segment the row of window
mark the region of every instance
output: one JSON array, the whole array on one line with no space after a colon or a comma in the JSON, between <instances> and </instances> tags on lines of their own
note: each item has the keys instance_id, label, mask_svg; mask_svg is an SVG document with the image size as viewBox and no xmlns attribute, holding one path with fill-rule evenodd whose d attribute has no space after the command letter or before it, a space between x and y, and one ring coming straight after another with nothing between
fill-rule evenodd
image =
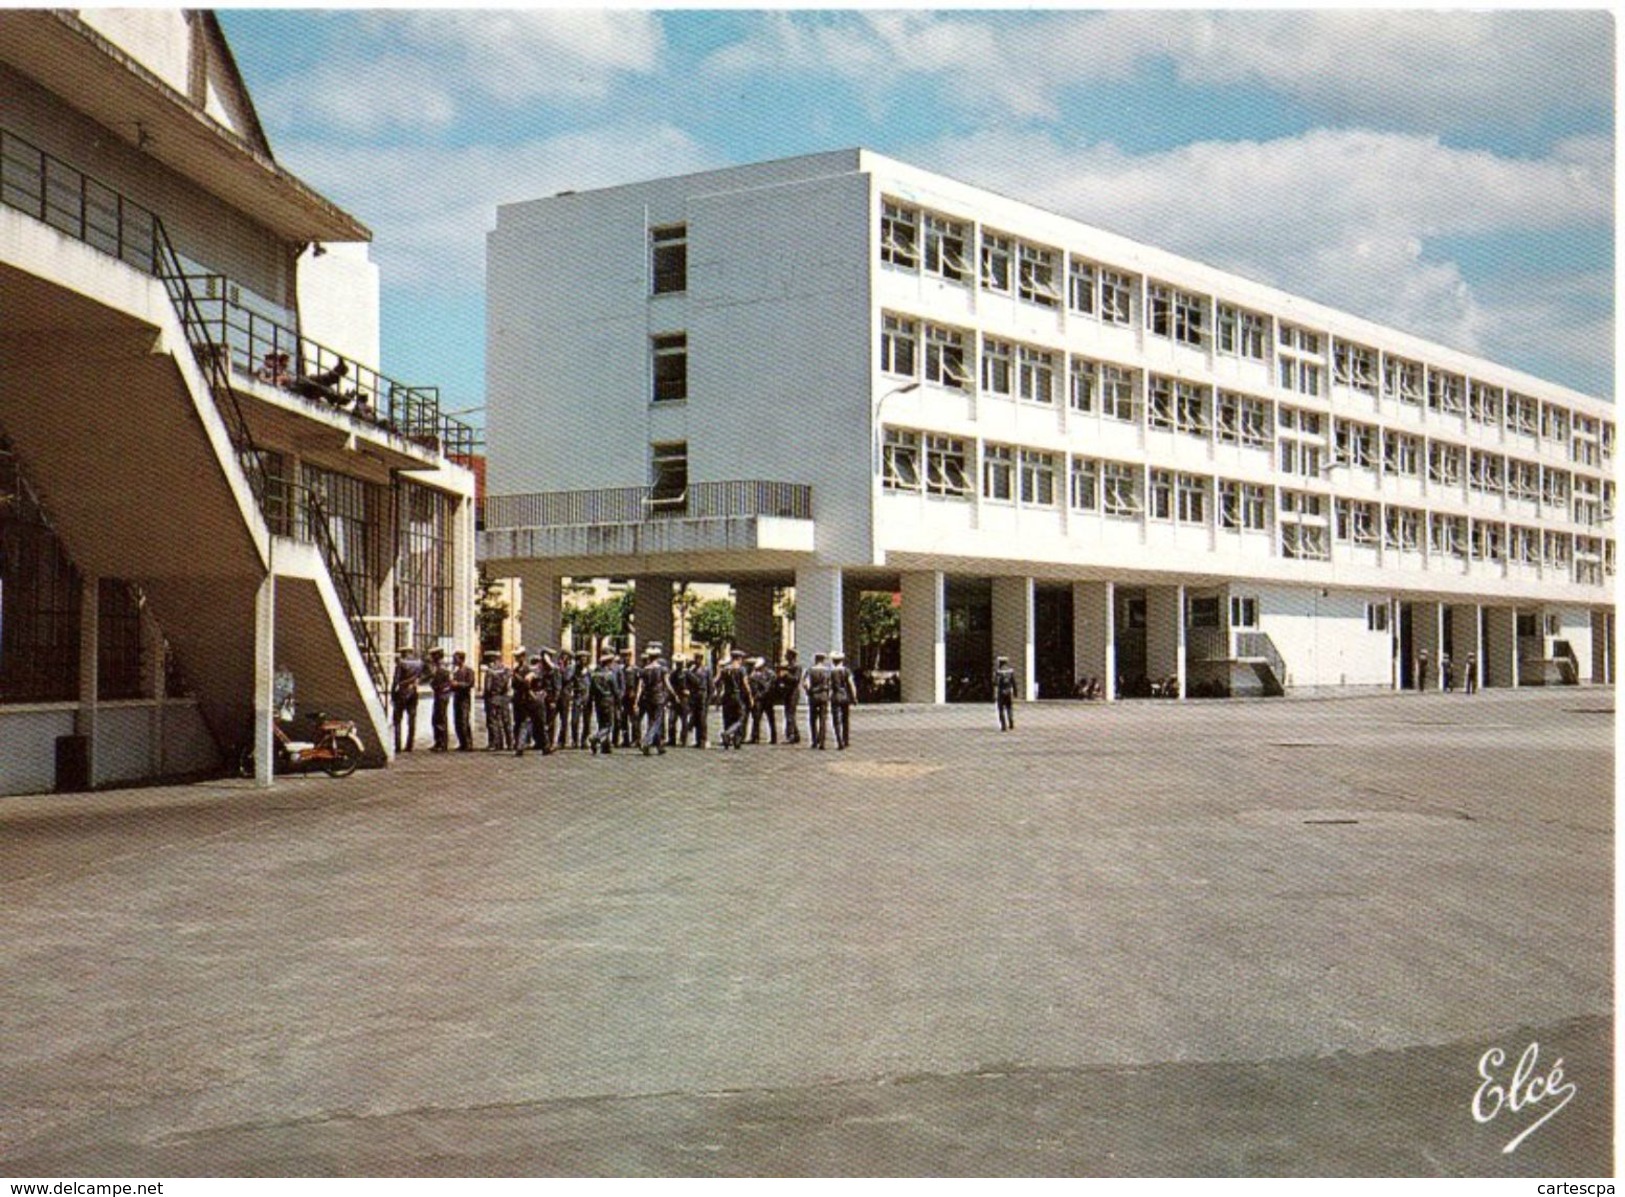
<instances>
[{"instance_id":1,"label":"row of window","mask_svg":"<svg viewBox=\"0 0 1625 1197\"><path fill-rule=\"evenodd\" d=\"M981 341L979 390L997 396L1013 396L1037 403L1054 404L1059 369L1066 369L1070 407L1079 412L1139 423L1138 384L1141 372L1129 367L986 336ZM884 372L901 378L920 379L952 390L971 391L977 376L968 363L973 332L891 313L882 315L879 364ZM1169 428L1204 437L1209 434L1215 387L1149 374L1148 379L1148 422L1152 428ZM1237 408L1243 405L1255 409L1269 401L1219 391L1219 404ZM1289 369L1296 376L1311 368L1308 362L1283 357L1283 387L1299 390L1284 378ZM1578 442L1596 445L1595 461L1604 457L1599 439ZM1359 425L1376 432L1375 425ZM1183 409L1189 418L1178 417Z\"/></svg>"},{"instance_id":2,"label":"row of window","mask_svg":"<svg viewBox=\"0 0 1625 1197\"><path fill-rule=\"evenodd\" d=\"M1057 506L1059 480L1066 471L1068 502L1075 511L1206 526L1211 509L1221 530L1268 532L1273 510L1283 556L1324 559L1333 540L1408 551L1422 548L1422 529L1429 529L1428 550L1438 554L1567 567L1571 541L1577 559L1607 560L1607 572L1612 573L1613 540L1564 533L1280 487L1003 444L983 443L979 448L961 437L889 427L883 440L882 479L885 489L970 499L978 483L982 499L1044 507Z\"/></svg>"},{"instance_id":3,"label":"row of window","mask_svg":"<svg viewBox=\"0 0 1625 1197\"><path fill-rule=\"evenodd\" d=\"M1043 307L1056 308L1064 301L1071 311L1117 325L1130 325L1139 276L1060 250L888 199L882 205L879 251L882 262L968 285L973 281L989 292L1010 293ZM1278 382L1283 388L1310 395L1323 395L1327 346L1331 348L1331 379L1340 386L1531 435L1566 440L1570 410L1466 379L1460 375L1281 321L1275 335ZM1216 353L1264 362L1269 358L1271 316L1149 278L1145 284L1145 328L1154 335L1192 346L1204 346L1211 335ZM1575 425L1588 424L1594 448L1576 448L1576 460L1595 465L1612 457L1613 423L1574 413ZM967 247L976 243L978 270L972 271ZM1542 409L1552 410L1550 432ZM1064 296L1058 279L1066 278Z\"/></svg>"}]
</instances>

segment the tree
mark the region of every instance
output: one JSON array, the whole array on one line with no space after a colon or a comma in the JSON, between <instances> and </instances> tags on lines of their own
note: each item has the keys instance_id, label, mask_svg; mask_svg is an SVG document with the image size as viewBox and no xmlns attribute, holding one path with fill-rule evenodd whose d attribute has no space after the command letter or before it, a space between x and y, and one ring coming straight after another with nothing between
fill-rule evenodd
<instances>
[{"instance_id":1,"label":"tree","mask_svg":"<svg viewBox=\"0 0 1625 1197\"><path fill-rule=\"evenodd\" d=\"M894 603L894 596L888 593L866 592L860 596L858 606L858 625L860 652L867 668L871 670L878 669L884 649L900 637L900 610Z\"/></svg>"},{"instance_id":2,"label":"tree","mask_svg":"<svg viewBox=\"0 0 1625 1197\"><path fill-rule=\"evenodd\" d=\"M482 564L477 574L476 611L477 632L482 656L485 651L502 651L503 625L509 613L509 605L498 588L498 581L490 577Z\"/></svg>"},{"instance_id":3,"label":"tree","mask_svg":"<svg viewBox=\"0 0 1625 1197\"><path fill-rule=\"evenodd\" d=\"M719 598L700 603L693 611L690 622L689 636L692 641L705 645L714 655L724 646L732 643L735 633L735 609L732 600Z\"/></svg>"},{"instance_id":4,"label":"tree","mask_svg":"<svg viewBox=\"0 0 1625 1197\"><path fill-rule=\"evenodd\" d=\"M671 646L674 652L679 644L686 647L691 638L688 631L692 612L700 600L688 581L680 581L673 603L677 622L675 639L677 643Z\"/></svg>"}]
</instances>

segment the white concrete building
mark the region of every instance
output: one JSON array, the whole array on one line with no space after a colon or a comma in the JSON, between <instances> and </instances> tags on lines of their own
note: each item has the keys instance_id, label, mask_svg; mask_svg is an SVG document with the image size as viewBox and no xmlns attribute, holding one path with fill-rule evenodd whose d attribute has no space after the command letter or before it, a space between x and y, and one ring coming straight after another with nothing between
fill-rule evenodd
<instances>
[{"instance_id":1,"label":"white concrete building","mask_svg":"<svg viewBox=\"0 0 1625 1197\"><path fill-rule=\"evenodd\" d=\"M356 719L375 762L391 754L379 686L399 638L468 646L473 640L473 476L456 461L474 450L470 431L440 416L436 392L378 374L378 273L367 257L368 229L277 165L215 17L183 10L9 10L0 15L0 794L77 787L216 769L252 737L264 780L269 780L272 676L279 665L292 668L300 707Z\"/></svg>"},{"instance_id":2,"label":"white concrete building","mask_svg":"<svg viewBox=\"0 0 1625 1197\"><path fill-rule=\"evenodd\" d=\"M800 648L851 646L857 592L901 592L903 697L937 702L1008 654L1031 695L1067 694L1080 676L1135 694L1166 678L1179 694L1410 684L1425 651L1433 686L1441 653L1478 660L1485 685L1613 679L1613 404L864 150L848 150L502 206L488 246L489 494L481 549L492 573L524 576L528 595L556 594L560 576L615 574L663 597L674 580L728 580L738 590L742 627L764 626L771 587L793 585ZM557 602L528 604L526 638L552 640ZM668 603L637 606L658 638Z\"/></svg>"}]
</instances>

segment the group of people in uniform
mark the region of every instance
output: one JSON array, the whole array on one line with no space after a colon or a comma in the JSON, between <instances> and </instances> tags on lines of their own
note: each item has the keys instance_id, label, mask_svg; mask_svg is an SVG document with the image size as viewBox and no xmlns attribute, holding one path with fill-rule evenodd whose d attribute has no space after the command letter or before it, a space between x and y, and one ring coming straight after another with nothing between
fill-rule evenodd
<instances>
[{"instance_id":1,"label":"group of people in uniform","mask_svg":"<svg viewBox=\"0 0 1625 1197\"><path fill-rule=\"evenodd\" d=\"M479 677L459 650L447 665L442 649L431 649L424 659L408 648L397 662L390 690L396 753L413 751L420 687L427 682L432 694L432 751L450 751L450 733L455 730L458 751L473 751L472 706L476 687L483 699L488 751L537 751L545 755L568 748L609 756L615 748L639 748L644 755L663 754L670 746L710 747L710 709L719 708L721 750L761 743L764 722L769 744L781 743L790 744L801 744L800 707L805 698L810 747L825 750L832 727L837 750L850 745L850 708L857 703L857 686L842 652L816 653L812 664L803 668L793 648L776 665L736 648L713 669L702 652L668 662L657 644L644 649L641 665L634 663L632 649L602 652L595 663L587 651L517 650L510 665L489 651Z\"/></svg>"}]
</instances>

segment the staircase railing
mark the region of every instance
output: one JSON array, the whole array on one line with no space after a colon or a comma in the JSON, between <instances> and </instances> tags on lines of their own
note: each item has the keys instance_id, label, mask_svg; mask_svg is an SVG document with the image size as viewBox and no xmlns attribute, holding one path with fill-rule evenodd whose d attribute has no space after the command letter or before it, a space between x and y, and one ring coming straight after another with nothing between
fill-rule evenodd
<instances>
[{"instance_id":1,"label":"staircase railing","mask_svg":"<svg viewBox=\"0 0 1625 1197\"><path fill-rule=\"evenodd\" d=\"M212 337L210 326L188 280L188 275L160 220L153 218L154 267L181 321L194 356L204 375L234 443L238 463L246 474L257 505L265 514L269 488L264 462L255 443L231 379L229 349ZM337 549L325 511L314 494L307 495L307 521L341 601L357 645L381 702L386 689L381 657L371 631L362 618L365 613Z\"/></svg>"},{"instance_id":2,"label":"staircase railing","mask_svg":"<svg viewBox=\"0 0 1625 1197\"><path fill-rule=\"evenodd\" d=\"M1286 663L1268 633L1256 631L1237 631L1235 635L1236 641L1236 655L1238 659L1262 660L1268 664L1282 688L1286 687L1288 679Z\"/></svg>"},{"instance_id":3,"label":"staircase railing","mask_svg":"<svg viewBox=\"0 0 1625 1197\"><path fill-rule=\"evenodd\" d=\"M6 130L0 128L0 203L24 212L71 237L160 279L185 331L190 348L228 430L257 506L270 518L268 475L232 383L231 349L226 339L214 337L202 301L191 285L193 277L174 248L160 217L112 188ZM313 495L307 506L308 522L347 613L358 646L382 700L385 685L381 657L337 548L325 513ZM439 413L437 395L424 402L418 398L420 387L408 395L401 412L407 434L432 434L436 447L471 455L476 444L473 431Z\"/></svg>"},{"instance_id":4,"label":"staircase railing","mask_svg":"<svg viewBox=\"0 0 1625 1197\"><path fill-rule=\"evenodd\" d=\"M308 527L332 578L353 633L375 687L382 702L387 680L382 659L371 631L366 622L367 612L355 590L352 578L340 553L325 511L317 494L308 488L303 494Z\"/></svg>"}]
</instances>

